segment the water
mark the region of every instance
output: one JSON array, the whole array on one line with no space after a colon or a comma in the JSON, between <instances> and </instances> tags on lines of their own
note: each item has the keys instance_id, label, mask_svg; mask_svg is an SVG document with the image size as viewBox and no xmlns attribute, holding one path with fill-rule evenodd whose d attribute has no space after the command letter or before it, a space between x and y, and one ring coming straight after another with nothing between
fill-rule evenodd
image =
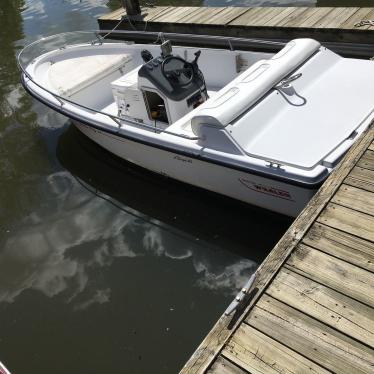
<instances>
[{"instance_id":1,"label":"water","mask_svg":"<svg viewBox=\"0 0 374 374\"><path fill-rule=\"evenodd\" d=\"M20 86L15 54L26 42L44 35L70 30L95 28L97 16L119 7L115 0L2 0L0 38L1 51L0 58L0 358L13 373L147 373L151 372L174 373L181 367L231 300L235 292L256 268L290 224L289 219L198 190L138 169L108 154L79 133L66 118L55 113L29 97ZM186 2L196 5L231 5L233 2L207 1ZM251 1L235 3L251 5ZM298 1L311 5L313 1Z\"/></svg>"}]
</instances>

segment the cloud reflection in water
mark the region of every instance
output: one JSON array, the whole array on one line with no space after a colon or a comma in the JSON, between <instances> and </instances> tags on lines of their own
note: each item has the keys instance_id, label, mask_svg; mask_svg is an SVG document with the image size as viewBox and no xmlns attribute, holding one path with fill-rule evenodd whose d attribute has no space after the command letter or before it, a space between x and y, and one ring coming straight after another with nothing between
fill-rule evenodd
<instances>
[{"instance_id":1,"label":"cloud reflection in water","mask_svg":"<svg viewBox=\"0 0 374 374\"><path fill-rule=\"evenodd\" d=\"M112 205L105 200L90 193L67 172L63 171L49 175L41 185L46 200L38 209L23 220L8 236L0 253L0 301L12 303L23 291L30 289L40 291L47 297L62 296L67 303L72 303L75 310L85 309L94 304L102 304L110 301L111 289L92 278L93 270L110 266L117 257L134 258L140 256L165 256L176 261L191 260L199 279L195 286L227 293L234 293L245 281L256 267L255 263L224 251L218 252L188 237L181 238L178 234L150 222L144 222L139 217ZM92 282L95 288L92 292ZM91 287L86 286L91 282Z\"/></svg>"}]
</instances>

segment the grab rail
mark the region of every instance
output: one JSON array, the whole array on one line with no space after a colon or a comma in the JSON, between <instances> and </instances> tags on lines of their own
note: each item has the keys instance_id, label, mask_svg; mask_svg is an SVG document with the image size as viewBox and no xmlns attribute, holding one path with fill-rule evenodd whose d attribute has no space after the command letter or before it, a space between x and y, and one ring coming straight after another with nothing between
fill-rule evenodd
<instances>
[{"instance_id":1,"label":"grab rail","mask_svg":"<svg viewBox=\"0 0 374 374\"><path fill-rule=\"evenodd\" d=\"M174 136L189 140L198 140L202 138L195 136L191 136L184 134L180 134L163 129L157 127L135 121L128 118L124 119L120 117L106 113L96 109L88 107L82 104L73 101L59 95L53 92L42 86L32 78L22 65L21 60L22 54L29 48L41 42L52 38L58 35L63 35L72 34L75 32L66 32L68 33L63 33L46 37L31 43L24 47L17 56L17 60L18 66L25 77L39 88L53 97L60 103L61 109L66 102L70 104L89 111L95 113L101 114L107 117L116 123L116 124L120 130L123 125L129 124L134 125L141 128L146 128L158 133L163 133ZM91 45L91 43L81 43L79 44L86 45L84 44Z\"/></svg>"}]
</instances>

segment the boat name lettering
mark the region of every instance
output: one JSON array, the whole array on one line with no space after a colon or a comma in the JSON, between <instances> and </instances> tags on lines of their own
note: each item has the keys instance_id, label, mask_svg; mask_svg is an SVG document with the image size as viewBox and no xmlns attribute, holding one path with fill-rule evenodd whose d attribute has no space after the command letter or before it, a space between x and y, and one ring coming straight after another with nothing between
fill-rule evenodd
<instances>
[{"instance_id":1,"label":"boat name lettering","mask_svg":"<svg viewBox=\"0 0 374 374\"><path fill-rule=\"evenodd\" d=\"M174 156L174 159L177 160L187 163L192 163L192 160L190 159L184 158L177 155L178 156Z\"/></svg>"},{"instance_id":2,"label":"boat name lettering","mask_svg":"<svg viewBox=\"0 0 374 374\"><path fill-rule=\"evenodd\" d=\"M252 190L258 192L270 195L276 197L288 200L293 201L291 194L287 191L270 186L268 186L250 181L248 180L239 178L239 180L243 185Z\"/></svg>"}]
</instances>

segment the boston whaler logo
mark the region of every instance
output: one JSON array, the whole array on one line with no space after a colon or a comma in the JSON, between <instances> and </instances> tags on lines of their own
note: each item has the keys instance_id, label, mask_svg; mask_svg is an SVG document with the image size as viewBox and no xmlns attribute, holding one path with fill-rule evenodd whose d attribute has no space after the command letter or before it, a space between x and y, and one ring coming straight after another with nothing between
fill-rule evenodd
<instances>
[{"instance_id":1,"label":"boston whaler logo","mask_svg":"<svg viewBox=\"0 0 374 374\"><path fill-rule=\"evenodd\" d=\"M278 198L285 199L290 201L294 201L288 191L283 190L270 186L268 186L250 181L245 179L239 178L239 180L243 185L252 190L257 192L262 193L273 196Z\"/></svg>"}]
</instances>

